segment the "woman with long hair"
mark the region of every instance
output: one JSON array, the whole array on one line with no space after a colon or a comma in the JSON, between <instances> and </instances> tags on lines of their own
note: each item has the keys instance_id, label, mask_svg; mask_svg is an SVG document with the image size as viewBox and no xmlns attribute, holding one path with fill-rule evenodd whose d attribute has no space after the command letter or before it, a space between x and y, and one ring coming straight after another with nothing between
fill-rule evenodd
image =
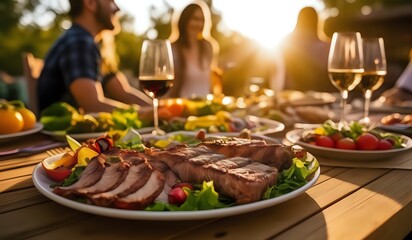
<instances>
[{"instance_id":1,"label":"woman with long hair","mask_svg":"<svg viewBox=\"0 0 412 240\"><path fill-rule=\"evenodd\" d=\"M197 97L204 97L208 94L218 92L219 85L212 83L216 73L218 59L219 47L216 41L211 35L211 26L212 28L211 16L209 8L204 1L196 1L186 6L180 13L175 14L172 20L172 32L169 38L172 44L172 48L173 52L175 69L175 78L174 85L168 93L168 97L184 97L188 98Z\"/></svg>"}]
</instances>

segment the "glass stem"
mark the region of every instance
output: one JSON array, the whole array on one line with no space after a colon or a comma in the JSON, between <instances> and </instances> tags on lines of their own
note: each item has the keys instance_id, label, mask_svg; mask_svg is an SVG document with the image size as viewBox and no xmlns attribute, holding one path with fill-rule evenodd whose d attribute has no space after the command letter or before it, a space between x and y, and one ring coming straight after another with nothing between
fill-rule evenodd
<instances>
[{"instance_id":1,"label":"glass stem","mask_svg":"<svg viewBox=\"0 0 412 240\"><path fill-rule=\"evenodd\" d=\"M347 108L346 104L347 105L348 92L347 90L343 90L341 93L341 102L342 106L341 117L341 122L345 122L346 120L346 106Z\"/></svg>"},{"instance_id":2,"label":"glass stem","mask_svg":"<svg viewBox=\"0 0 412 240\"><path fill-rule=\"evenodd\" d=\"M365 101L364 106L364 119L365 123L369 123L369 112L370 100L372 95L372 91L369 89L365 91L364 96L365 99L363 100Z\"/></svg>"},{"instance_id":3,"label":"glass stem","mask_svg":"<svg viewBox=\"0 0 412 240\"><path fill-rule=\"evenodd\" d=\"M158 100L157 98L153 98L153 105L154 121L154 127L156 131L159 130L158 115Z\"/></svg>"}]
</instances>

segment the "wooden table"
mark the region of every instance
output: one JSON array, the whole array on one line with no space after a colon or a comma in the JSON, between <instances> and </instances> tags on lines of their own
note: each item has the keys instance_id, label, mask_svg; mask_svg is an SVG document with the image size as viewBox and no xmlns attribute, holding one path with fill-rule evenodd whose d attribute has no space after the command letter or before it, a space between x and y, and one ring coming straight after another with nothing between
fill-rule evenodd
<instances>
[{"instance_id":1,"label":"wooden table","mask_svg":"<svg viewBox=\"0 0 412 240\"><path fill-rule=\"evenodd\" d=\"M412 170L366 169L331 167L321 167L321 174L316 184L304 193L293 199L278 205L254 212L224 218L190 221L151 221L119 219L94 215L67 208L46 198L34 187L31 174L35 166L48 155L45 151L34 155L19 157L13 156L0 160L0 239L170 239L346 239L402 239L412 231ZM1 143L0 150L9 149L16 146L24 146L43 141L46 137L39 134L35 134L31 136L13 143Z\"/></svg>"}]
</instances>

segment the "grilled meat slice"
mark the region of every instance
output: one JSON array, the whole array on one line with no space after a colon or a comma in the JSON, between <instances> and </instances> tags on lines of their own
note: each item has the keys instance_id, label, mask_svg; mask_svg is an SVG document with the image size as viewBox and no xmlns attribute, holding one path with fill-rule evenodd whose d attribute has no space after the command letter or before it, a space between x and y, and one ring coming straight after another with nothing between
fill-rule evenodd
<instances>
[{"instance_id":1,"label":"grilled meat slice","mask_svg":"<svg viewBox=\"0 0 412 240\"><path fill-rule=\"evenodd\" d=\"M93 158L85 169L82 173L79 180L77 182L70 186L64 187L58 187L54 188L53 192L61 196L65 197L69 197L79 189L88 187L94 184L100 180L105 170L106 166L104 165L105 161L104 156L103 158L100 154L99 156Z\"/></svg>"},{"instance_id":2,"label":"grilled meat slice","mask_svg":"<svg viewBox=\"0 0 412 240\"><path fill-rule=\"evenodd\" d=\"M165 182L165 178L163 174L158 170L154 170L146 184L135 192L128 195L122 198L116 199L113 204L118 208L127 209L143 209L155 200L160 193L164 187Z\"/></svg>"},{"instance_id":3,"label":"grilled meat slice","mask_svg":"<svg viewBox=\"0 0 412 240\"><path fill-rule=\"evenodd\" d=\"M124 180L119 186L115 188L110 191L105 192L88 196L91 202L92 202L96 205L103 206L110 206L116 198L120 198L136 191L146 184L153 170L147 162L142 162L135 165L131 165L127 175Z\"/></svg>"},{"instance_id":4,"label":"grilled meat slice","mask_svg":"<svg viewBox=\"0 0 412 240\"><path fill-rule=\"evenodd\" d=\"M111 190L115 188L121 184L127 176L130 167L129 163L121 162L111 164L106 167L104 172L102 176L99 181L89 187L83 188L76 190L76 194L78 195L95 194Z\"/></svg>"},{"instance_id":5,"label":"grilled meat slice","mask_svg":"<svg viewBox=\"0 0 412 240\"><path fill-rule=\"evenodd\" d=\"M204 146L200 146L195 148L173 148L166 151L155 151L150 153L158 159L165 162L178 176L183 182L200 182L213 180L216 190L222 194L234 198L238 204L242 204L260 200L267 187L275 184L277 177L277 169L258 162L254 162L249 159L241 157L227 158L224 155L215 153L211 150Z\"/></svg>"},{"instance_id":6,"label":"grilled meat slice","mask_svg":"<svg viewBox=\"0 0 412 240\"><path fill-rule=\"evenodd\" d=\"M275 167L280 171L289 168L291 165L294 154L291 148L282 144L268 144L263 140L259 140L236 138L227 138L223 139L213 140L209 141L205 141L200 144L228 157L242 157L249 158L255 161Z\"/></svg>"}]
</instances>

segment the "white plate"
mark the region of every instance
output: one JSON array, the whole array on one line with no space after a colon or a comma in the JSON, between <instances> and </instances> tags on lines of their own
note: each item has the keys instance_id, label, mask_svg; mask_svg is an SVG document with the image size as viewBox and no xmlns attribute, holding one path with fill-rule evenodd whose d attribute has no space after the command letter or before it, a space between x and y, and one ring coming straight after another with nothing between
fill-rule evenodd
<instances>
[{"instance_id":1,"label":"white plate","mask_svg":"<svg viewBox=\"0 0 412 240\"><path fill-rule=\"evenodd\" d=\"M69 135L73 138L79 141L83 141L86 140L101 137L103 136L107 133L105 132L85 133L76 133L68 134L64 131L52 131L42 130L41 133L48 135L59 141L66 141L66 135ZM137 129L138 132L142 134L151 132L153 129L152 127L149 127L145 128Z\"/></svg>"},{"instance_id":2,"label":"white plate","mask_svg":"<svg viewBox=\"0 0 412 240\"><path fill-rule=\"evenodd\" d=\"M176 135L182 135L191 136L195 137L198 133L198 131L177 131L173 132L167 133L163 136L155 136L150 133L148 134L143 134L141 135L144 140L148 140L152 138L161 139L167 139L171 136ZM217 137L239 137L240 132L219 132L217 133L206 133L206 137L214 136ZM266 141L267 143L272 144L277 144L281 143L279 142L275 139L270 137L255 133L252 133L251 136L252 139L261 139Z\"/></svg>"},{"instance_id":3,"label":"white plate","mask_svg":"<svg viewBox=\"0 0 412 240\"><path fill-rule=\"evenodd\" d=\"M209 210L189 211L161 211L163 212L135 210L126 210L103 207L77 202L60 196L53 193L50 185L55 182L49 180L40 162L34 169L32 176L35 187L45 196L54 201L70 208L93 214L111 217L127 219L152 220L195 220L213 218L225 217L255 211L276 205L294 198L303 193L313 185L315 184L320 174L320 167L315 173L313 177L310 181L300 188L291 192L278 197L247 204L225 208ZM46 159L46 161L54 161L59 159L64 154L59 154Z\"/></svg>"},{"instance_id":4,"label":"white plate","mask_svg":"<svg viewBox=\"0 0 412 240\"><path fill-rule=\"evenodd\" d=\"M249 115L245 117L245 119L254 123L258 126L257 127L253 129L249 129L254 133L256 133L264 135L270 134L282 131L285 129L285 125L282 123L274 120L256 117L256 116ZM259 130L262 126L265 130Z\"/></svg>"},{"instance_id":5,"label":"white plate","mask_svg":"<svg viewBox=\"0 0 412 240\"><path fill-rule=\"evenodd\" d=\"M37 122L36 122L35 126L31 129L24 131L19 132L10 134L1 134L0 137L0 142L6 142L14 140L21 137L36 133L42 130L43 129L43 125L41 123Z\"/></svg>"},{"instance_id":6,"label":"white plate","mask_svg":"<svg viewBox=\"0 0 412 240\"><path fill-rule=\"evenodd\" d=\"M67 133L64 131L52 131L42 130L41 132L52 137L57 140L62 141L66 141L66 135L70 135L73 138L79 141L81 141L93 138L97 138L105 135L106 132L88 133L69 134L65 134Z\"/></svg>"},{"instance_id":7,"label":"white plate","mask_svg":"<svg viewBox=\"0 0 412 240\"><path fill-rule=\"evenodd\" d=\"M406 136L402 135L401 136L408 141L407 142L405 148L392 149L388 150L348 150L332 148L323 147L310 144L300 141L300 137L305 130L301 129L296 129L291 131L286 134L286 139L292 143L297 144L301 146L308 151L312 153L315 157L320 156L332 159L340 160L355 161L368 161L377 160L390 159L412 148L412 139Z\"/></svg>"}]
</instances>

